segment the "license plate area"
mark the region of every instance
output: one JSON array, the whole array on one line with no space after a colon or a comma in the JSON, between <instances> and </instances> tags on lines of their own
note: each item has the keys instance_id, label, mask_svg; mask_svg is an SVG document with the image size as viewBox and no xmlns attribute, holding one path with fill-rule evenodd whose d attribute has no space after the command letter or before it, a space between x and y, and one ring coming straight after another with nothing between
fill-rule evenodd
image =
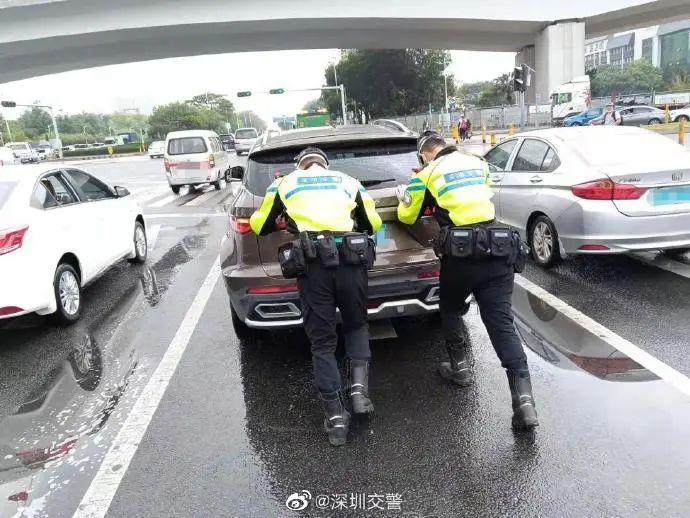
<instances>
[{"instance_id":1,"label":"license plate area","mask_svg":"<svg viewBox=\"0 0 690 518\"><path fill-rule=\"evenodd\" d=\"M654 189L652 192L652 205L657 206L672 205L679 204L690 203L690 186L680 186L676 187L667 187Z\"/></svg>"}]
</instances>

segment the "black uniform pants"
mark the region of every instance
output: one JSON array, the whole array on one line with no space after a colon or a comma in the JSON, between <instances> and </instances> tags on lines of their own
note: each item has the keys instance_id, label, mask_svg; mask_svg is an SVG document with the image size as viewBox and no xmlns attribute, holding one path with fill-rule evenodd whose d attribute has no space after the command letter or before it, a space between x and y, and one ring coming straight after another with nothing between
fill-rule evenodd
<instances>
[{"instance_id":1,"label":"black uniform pants","mask_svg":"<svg viewBox=\"0 0 690 518\"><path fill-rule=\"evenodd\" d=\"M324 268L318 260L310 263L307 275L298 277L298 284L302 306L305 331L311 343L314 374L318 390L322 393L331 393L341 389L341 379L335 355L338 339L336 329L336 308L340 309L346 354L347 359L366 360L370 359L369 337L367 319L367 296L368 284L366 267L343 264L333 269Z\"/></svg>"},{"instance_id":2,"label":"black uniform pants","mask_svg":"<svg viewBox=\"0 0 690 518\"><path fill-rule=\"evenodd\" d=\"M441 261L440 288L440 308L444 337L449 348L461 348L465 346L464 327L460 313L467 297L472 293L479 307L481 317L502 366L507 369L527 369L526 357L521 342L514 328L512 309L512 296L514 280L514 267L506 264L505 258L490 258L482 260L471 259L460 259L444 256Z\"/></svg>"}]
</instances>

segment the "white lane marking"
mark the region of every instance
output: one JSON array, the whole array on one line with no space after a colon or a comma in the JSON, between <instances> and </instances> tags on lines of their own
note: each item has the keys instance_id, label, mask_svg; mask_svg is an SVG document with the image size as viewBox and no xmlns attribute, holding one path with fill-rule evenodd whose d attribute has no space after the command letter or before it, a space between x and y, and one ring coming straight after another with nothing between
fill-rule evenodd
<instances>
[{"instance_id":1,"label":"white lane marking","mask_svg":"<svg viewBox=\"0 0 690 518\"><path fill-rule=\"evenodd\" d=\"M162 194L167 191L168 187L166 185L165 187L161 187L144 191L139 191L132 195L137 201L141 205L145 205L149 201L156 198Z\"/></svg>"},{"instance_id":2,"label":"white lane marking","mask_svg":"<svg viewBox=\"0 0 690 518\"><path fill-rule=\"evenodd\" d=\"M600 338L608 344L629 357L686 395L690 397L690 378L672 368L647 352L590 318L560 299L520 275L515 275L515 282L524 289L541 299L573 321Z\"/></svg>"},{"instance_id":3,"label":"white lane marking","mask_svg":"<svg viewBox=\"0 0 690 518\"><path fill-rule=\"evenodd\" d=\"M104 517L130 464L174 373L186 349L220 275L219 259L217 257L187 312L160 363L143 390L103 460L99 469L82 499L74 515L75 518L93 518Z\"/></svg>"},{"instance_id":4,"label":"white lane marking","mask_svg":"<svg viewBox=\"0 0 690 518\"><path fill-rule=\"evenodd\" d=\"M221 217L227 217L227 215L223 213L198 213L191 212L187 213L170 213L162 214L144 213L147 220L157 219L180 218L198 218Z\"/></svg>"},{"instance_id":5,"label":"white lane marking","mask_svg":"<svg viewBox=\"0 0 690 518\"><path fill-rule=\"evenodd\" d=\"M147 207L154 208L160 208L174 201L174 200L179 198L179 195L171 194L155 202L148 204Z\"/></svg>"},{"instance_id":6,"label":"white lane marking","mask_svg":"<svg viewBox=\"0 0 690 518\"><path fill-rule=\"evenodd\" d=\"M218 192L214 190L207 191L191 200L190 202L184 204L184 206L196 206L200 205L205 201L213 196Z\"/></svg>"},{"instance_id":7,"label":"white lane marking","mask_svg":"<svg viewBox=\"0 0 690 518\"><path fill-rule=\"evenodd\" d=\"M149 227L147 233L147 242L148 250L153 250L157 241L162 225L160 224L154 224Z\"/></svg>"},{"instance_id":8,"label":"white lane marking","mask_svg":"<svg viewBox=\"0 0 690 518\"><path fill-rule=\"evenodd\" d=\"M674 260L660 253L648 252L639 252L637 253L627 254L632 258L640 261L644 263L670 272L686 278L690 279L690 266L682 262Z\"/></svg>"}]
</instances>

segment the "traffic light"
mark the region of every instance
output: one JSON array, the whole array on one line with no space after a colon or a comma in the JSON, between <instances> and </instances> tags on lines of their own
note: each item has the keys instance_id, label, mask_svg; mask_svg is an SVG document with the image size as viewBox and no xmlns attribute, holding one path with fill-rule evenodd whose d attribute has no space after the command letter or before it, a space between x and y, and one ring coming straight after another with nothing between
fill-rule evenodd
<instances>
[{"instance_id":1,"label":"traffic light","mask_svg":"<svg viewBox=\"0 0 690 518\"><path fill-rule=\"evenodd\" d=\"M532 76L532 72L533 70L526 64L522 64L522 79L524 87L526 88L531 86Z\"/></svg>"},{"instance_id":2,"label":"traffic light","mask_svg":"<svg viewBox=\"0 0 690 518\"><path fill-rule=\"evenodd\" d=\"M523 75L523 68L515 66L513 74L513 90L520 92L525 92L525 85Z\"/></svg>"},{"instance_id":3,"label":"traffic light","mask_svg":"<svg viewBox=\"0 0 690 518\"><path fill-rule=\"evenodd\" d=\"M237 93L237 97L247 97L251 96L251 91L243 91Z\"/></svg>"},{"instance_id":4,"label":"traffic light","mask_svg":"<svg viewBox=\"0 0 690 518\"><path fill-rule=\"evenodd\" d=\"M285 91L285 90L281 88L276 88L278 89L273 89L269 90L269 93L275 95L279 94L283 94Z\"/></svg>"},{"instance_id":5,"label":"traffic light","mask_svg":"<svg viewBox=\"0 0 690 518\"><path fill-rule=\"evenodd\" d=\"M13 108L16 107L16 102L10 101L1 101L0 104L3 107L9 108Z\"/></svg>"}]
</instances>

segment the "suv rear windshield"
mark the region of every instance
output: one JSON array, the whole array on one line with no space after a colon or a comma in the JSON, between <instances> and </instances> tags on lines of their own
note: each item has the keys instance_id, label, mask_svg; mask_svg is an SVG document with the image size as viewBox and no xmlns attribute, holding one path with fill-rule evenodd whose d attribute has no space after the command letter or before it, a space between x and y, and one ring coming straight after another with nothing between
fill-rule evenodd
<instances>
[{"instance_id":1,"label":"suv rear windshield","mask_svg":"<svg viewBox=\"0 0 690 518\"><path fill-rule=\"evenodd\" d=\"M0 182L0 209L2 209L9 197L16 184L17 183L11 182Z\"/></svg>"},{"instance_id":2,"label":"suv rear windshield","mask_svg":"<svg viewBox=\"0 0 690 518\"><path fill-rule=\"evenodd\" d=\"M368 189L374 189L394 186L398 183L408 182L413 173L412 169L419 166L414 144L390 144L388 145L375 145L330 149L324 149L330 161L330 169L345 173L364 183ZM275 178L292 172L295 168L294 157L298 152L280 150L275 154L250 157L245 182L247 189L255 195L264 196L267 188Z\"/></svg>"},{"instance_id":3,"label":"suv rear windshield","mask_svg":"<svg viewBox=\"0 0 690 518\"><path fill-rule=\"evenodd\" d=\"M24 144L8 144L7 147L13 150L20 151L22 151L26 149L28 147Z\"/></svg>"},{"instance_id":4,"label":"suv rear windshield","mask_svg":"<svg viewBox=\"0 0 690 518\"><path fill-rule=\"evenodd\" d=\"M207 147L204 138L200 137L185 137L181 138L170 139L168 146L168 155L195 154L203 153L207 152Z\"/></svg>"},{"instance_id":5,"label":"suv rear windshield","mask_svg":"<svg viewBox=\"0 0 690 518\"><path fill-rule=\"evenodd\" d=\"M235 138L238 139L246 139L257 138L258 136L257 131L253 129L244 129L240 130L235 131Z\"/></svg>"}]
</instances>

